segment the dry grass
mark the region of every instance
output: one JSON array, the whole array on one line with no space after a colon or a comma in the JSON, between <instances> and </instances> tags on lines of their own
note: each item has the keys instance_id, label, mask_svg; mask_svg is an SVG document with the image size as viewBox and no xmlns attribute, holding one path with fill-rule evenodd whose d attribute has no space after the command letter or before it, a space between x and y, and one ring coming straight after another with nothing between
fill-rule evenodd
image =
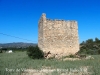
<instances>
[{"instance_id":1,"label":"dry grass","mask_svg":"<svg viewBox=\"0 0 100 75\"><path fill-rule=\"evenodd\" d=\"M26 75L30 75L27 73L31 73L35 75L37 74L40 75L38 74L43 75L43 74L50 75L74 75L72 74L76 75L74 74L79 75L77 74L81 75L83 72L80 71L80 68L83 67L83 69L87 69L85 73L82 75L90 75L91 72L94 75L100 75L100 55L96 55L92 56L94 57L94 59L78 60L75 58L76 59L69 58L65 58L61 60L52 59L50 60L45 59L44 61L44 59L40 60L36 59L37 60L30 59L26 54L26 52L17 52L15 53L8 54L6 53L0 54L0 75L21 75L26 73ZM10 71L6 71L6 68L10 69L14 69L15 71ZM21 68L25 68L26 72L21 70ZM30 70L34 71L34 73L32 72L30 72ZM18 69L20 70L18 71L16 71L17 68ZM89 67L89 68L87 67L88 65ZM72 72L70 70L71 68ZM69 71L64 71L67 70ZM48 70L49 68L49 72ZM76 72L75 70L76 68ZM71 60L73 61L70 61ZM62 71L59 71L60 70ZM36 72L37 71L39 72Z\"/></svg>"}]
</instances>

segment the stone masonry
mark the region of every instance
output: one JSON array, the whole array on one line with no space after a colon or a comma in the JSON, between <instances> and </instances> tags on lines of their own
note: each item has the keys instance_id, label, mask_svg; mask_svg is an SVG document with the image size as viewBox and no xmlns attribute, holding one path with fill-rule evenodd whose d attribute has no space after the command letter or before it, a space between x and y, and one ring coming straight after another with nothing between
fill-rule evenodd
<instances>
[{"instance_id":1,"label":"stone masonry","mask_svg":"<svg viewBox=\"0 0 100 75\"><path fill-rule=\"evenodd\" d=\"M53 20L49 19L46 18L46 14L44 13L43 13L39 21L38 26L38 44L39 48L45 52L49 52L49 51L53 54L57 54L67 56L65 55L74 54L79 51L79 45L78 30L77 21L71 21L67 20L69 21L61 20L55 20L57 19Z\"/></svg>"}]
</instances>

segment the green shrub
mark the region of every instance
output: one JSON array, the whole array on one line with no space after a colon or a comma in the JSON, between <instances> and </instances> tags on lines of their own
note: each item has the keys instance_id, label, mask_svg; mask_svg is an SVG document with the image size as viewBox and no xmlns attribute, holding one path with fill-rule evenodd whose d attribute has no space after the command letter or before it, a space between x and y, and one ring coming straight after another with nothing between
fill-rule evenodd
<instances>
[{"instance_id":1,"label":"green shrub","mask_svg":"<svg viewBox=\"0 0 100 75\"><path fill-rule=\"evenodd\" d=\"M68 57L73 58L75 58L75 55L70 54Z\"/></svg>"},{"instance_id":2,"label":"green shrub","mask_svg":"<svg viewBox=\"0 0 100 75\"><path fill-rule=\"evenodd\" d=\"M28 56L33 59L39 59L44 58L44 54L42 50L41 51L37 45L36 47L30 46L27 51Z\"/></svg>"}]
</instances>

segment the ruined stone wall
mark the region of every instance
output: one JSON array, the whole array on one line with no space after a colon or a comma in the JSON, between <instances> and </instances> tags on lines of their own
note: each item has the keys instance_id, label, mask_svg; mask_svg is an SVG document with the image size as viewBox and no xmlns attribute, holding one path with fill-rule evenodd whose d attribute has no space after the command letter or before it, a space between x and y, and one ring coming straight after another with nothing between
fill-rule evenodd
<instances>
[{"instance_id":1,"label":"ruined stone wall","mask_svg":"<svg viewBox=\"0 0 100 75\"><path fill-rule=\"evenodd\" d=\"M79 46L78 33L78 28L77 23L76 21L72 21L58 20L53 20L47 19L45 14L44 13L40 19L39 24L39 28L37 29L39 29L38 44L38 45L40 48L41 49L46 52L50 51L51 53L56 54L61 54L65 55L74 54L79 50Z\"/></svg>"}]
</instances>

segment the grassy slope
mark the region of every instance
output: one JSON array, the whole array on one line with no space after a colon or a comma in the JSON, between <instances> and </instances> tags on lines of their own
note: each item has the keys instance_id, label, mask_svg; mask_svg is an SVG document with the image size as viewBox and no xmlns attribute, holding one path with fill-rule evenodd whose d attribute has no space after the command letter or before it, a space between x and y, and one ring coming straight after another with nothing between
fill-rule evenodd
<instances>
[{"instance_id":1,"label":"grassy slope","mask_svg":"<svg viewBox=\"0 0 100 75\"><path fill-rule=\"evenodd\" d=\"M81 66L92 66L92 72L94 72L94 75L99 75L100 73L100 55L96 55L92 56L96 59L92 60L85 60L77 61L79 60L75 61L66 61L54 60L56 59L52 60L34 60L29 58L26 54L26 52L17 52L13 53L10 53L12 54L6 53L4 53L0 54L0 75L20 75L21 73L19 70L18 72L14 71L9 72L5 69L7 68L8 69L12 69L16 70L32 68L37 69L41 68L43 66L48 66L52 68L60 68L64 69L73 68L79 68Z\"/></svg>"}]
</instances>

